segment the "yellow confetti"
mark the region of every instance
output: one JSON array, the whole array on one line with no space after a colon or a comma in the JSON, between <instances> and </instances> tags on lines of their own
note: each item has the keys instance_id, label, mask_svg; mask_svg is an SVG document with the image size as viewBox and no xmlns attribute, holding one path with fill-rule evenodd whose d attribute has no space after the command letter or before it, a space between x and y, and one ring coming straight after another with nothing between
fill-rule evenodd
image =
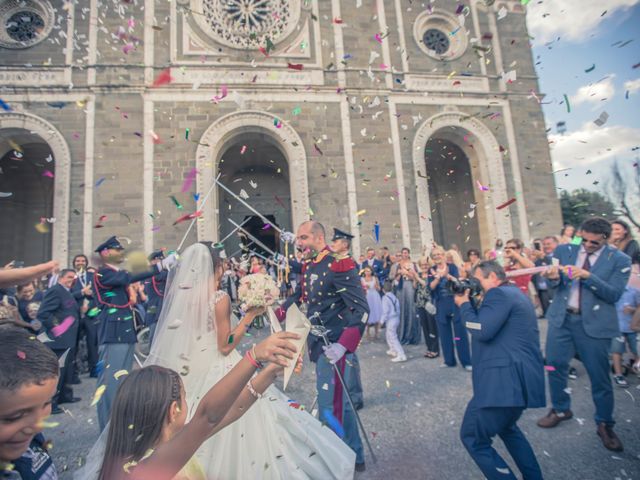
<instances>
[{"instance_id":1,"label":"yellow confetti","mask_svg":"<svg viewBox=\"0 0 640 480\"><path fill-rule=\"evenodd\" d=\"M20 145L10 139L8 139L8 142L12 149L20 153L23 153L23 151Z\"/></svg>"},{"instance_id":2,"label":"yellow confetti","mask_svg":"<svg viewBox=\"0 0 640 480\"><path fill-rule=\"evenodd\" d=\"M134 424L129 424L128 427L129 430L133 430L134 426Z\"/></svg>"},{"instance_id":3,"label":"yellow confetti","mask_svg":"<svg viewBox=\"0 0 640 480\"><path fill-rule=\"evenodd\" d=\"M100 385L96 390L92 401L91 406L95 406L100 400L106 389L106 385Z\"/></svg>"},{"instance_id":4,"label":"yellow confetti","mask_svg":"<svg viewBox=\"0 0 640 480\"><path fill-rule=\"evenodd\" d=\"M359 216L363 215L367 212L366 209L362 209L364 210L360 210L357 212L357 216Z\"/></svg>"},{"instance_id":5,"label":"yellow confetti","mask_svg":"<svg viewBox=\"0 0 640 480\"><path fill-rule=\"evenodd\" d=\"M118 371L114 374L114 378L117 380L121 377L127 375L128 375L128 371L123 369Z\"/></svg>"},{"instance_id":6,"label":"yellow confetti","mask_svg":"<svg viewBox=\"0 0 640 480\"><path fill-rule=\"evenodd\" d=\"M35 229L40 233L44 234L49 232L49 228L47 224L43 223L39 223L35 225Z\"/></svg>"},{"instance_id":7,"label":"yellow confetti","mask_svg":"<svg viewBox=\"0 0 640 480\"><path fill-rule=\"evenodd\" d=\"M130 468L134 467L139 463L136 461L131 461L126 463L123 465L123 469L128 475L130 472Z\"/></svg>"},{"instance_id":8,"label":"yellow confetti","mask_svg":"<svg viewBox=\"0 0 640 480\"><path fill-rule=\"evenodd\" d=\"M385 380L386 386L388 388L390 388L390 384L389 380Z\"/></svg>"},{"instance_id":9,"label":"yellow confetti","mask_svg":"<svg viewBox=\"0 0 640 480\"><path fill-rule=\"evenodd\" d=\"M448 76L447 78L450 79L458 73L456 71L452 71Z\"/></svg>"},{"instance_id":10,"label":"yellow confetti","mask_svg":"<svg viewBox=\"0 0 640 480\"><path fill-rule=\"evenodd\" d=\"M40 427L45 428L52 428L56 427L61 423L57 422L51 422L44 420L42 420L39 424Z\"/></svg>"}]
</instances>

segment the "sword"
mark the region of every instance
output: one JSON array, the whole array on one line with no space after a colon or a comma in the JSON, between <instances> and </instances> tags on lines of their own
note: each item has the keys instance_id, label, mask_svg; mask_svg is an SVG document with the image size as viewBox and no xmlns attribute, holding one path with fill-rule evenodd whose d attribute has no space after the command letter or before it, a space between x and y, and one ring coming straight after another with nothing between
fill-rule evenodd
<instances>
[{"instance_id":1,"label":"sword","mask_svg":"<svg viewBox=\"0 0 640 480\"><path fill-rule=\"evenodd\" d=\"M202 211L219 178L222 174L220 172L212 184L202 201L201 206L200 204L199 210ZM187 237L195 223L198 217L194 217L191 222L184 235L181 241L176 249L176 252L179 252L185 242Z\"/></svg>"},{"instance_id":2,"label":"sword","mask_svg":"<svg viewBox=\"0 0 640 480\"><path fill-rule=\"evenodd\" d=\"M366 430L365 430L359 415L354 405L349 391L347 387L342 374L336 364L332 364L341 384L357 420L357 423L363 435L371 455L373 462L377 464L377 459L370 443ZM328 339L327 334L329 330L325 327L318 311L310 319L316 318L322 325L312 325L311 330L311 334L322 338L325 345L328 347L331 343Z\"/></svg>"},{"instance_id":3,"label":"sword","mask_svg":"<svg viewBox=\"0 0 640 480\"><path fill-rule=\"evenodd\" d=\"M251 218L252 217L248 217L237 227L233 229L230 233L217 243L223 243L235 233L239 228L247 223Z\"/></svg>"},{"instance_id":4,"label":"sword","mask_svg":"<svg viewBox=\"0 0 640 480\"><path fill-rule=\"evenodd\" d=\"M246 235L254 242L259 246L269 253L275 257L277 256L277 254L263 243L246 230L239 225L234 222L231 218L228 218L228 221L234 225L237 229L238 230L242 232Z\"/></svg>"},{"instance_id":5,"label":"sword","mask_svg":"<svg viewBox=\"0 0 640 480\"><path fill-rule=\"evenodd\" d=\"M263 215L246 202L244 200L229 189L223 184L219 180L219 176L214 180L220 187L231 195L237 200L251 211L257 215L262 219L265 224L269 224L281 234L283 234L283 231L275 225Z\"/></svg>"}]
</instances>

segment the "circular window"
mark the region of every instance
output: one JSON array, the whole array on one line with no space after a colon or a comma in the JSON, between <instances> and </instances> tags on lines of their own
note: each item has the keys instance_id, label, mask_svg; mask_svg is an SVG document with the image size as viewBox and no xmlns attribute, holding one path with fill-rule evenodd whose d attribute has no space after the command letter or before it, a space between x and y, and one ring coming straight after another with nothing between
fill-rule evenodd
<instances>
[{"instance_id":1,"label":"circular window","mask_svg":"<svg viewBox=\"0 0 640 480\"><path fill-rule=\"evenodd\" d=\"M203 13L192 17L206 34L218 42L233 48L254 48L263 47L269 50L275 47L276 43L284 39L293 32L299 21L301 8L300 0L191 0L191 11Z\"/></svg>"},{"instance_id":2,"label":"circular window","mask_svg":"<svg viewBox=\"0 0 640 480\"><path fill-rule=\"evenodd\" d=\"M468 38L466 30L461 24L459 18L445 11L436 11L430 13L426 11L420 14L416 19L414 26L414 38L420 48L426 55L439 60L453 60L462 56L466 50L468 45Z\"/></svg>"},{"instance_id":3,"label":"circular window","mask_svg":"<svg viewBox=\"0 0 640 480\"><path fill-rule=\"evenodd\" d=\"M426 47L430 50L435 51L439 55L444 55L449 50L450 44L449 40L446 34L440 30L434 28L430 28L424 33L423 37L423 41Z\"/></svg>"},{"instance_id":4,"label":"circular window","mask_svg":"<svg viewBox=\"0 0 640 480\"><path fill-rule=\"evenodd\" d=\"M19 0L10 0L0 3L0 19L2 27L0 30L0 47L16 49L30 47L40 42L46 38L52 30L55 16L51 4L47 1Z\"/></svg>"}]
</instances>

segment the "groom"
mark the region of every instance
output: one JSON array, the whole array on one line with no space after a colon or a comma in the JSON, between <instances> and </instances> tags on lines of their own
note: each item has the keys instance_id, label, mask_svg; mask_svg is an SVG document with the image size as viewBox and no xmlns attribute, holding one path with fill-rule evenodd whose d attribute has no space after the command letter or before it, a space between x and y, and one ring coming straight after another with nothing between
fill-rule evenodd
<instances>
[{"instance_id":1,"label":"groom","mask_svg":"<svg viewBox=\"0 0 640 480\"><path fill-rule=\"evenodd\" d=\"M296 293L286 302L285 307L294 302L307 304L307 315L312 324L321 324L328 328L328 338L332 342L327 348L320 337L309 335L308 346L311 361L316 363L318 402L320 413L320 420L332 426L332 414L344 427L344 441L356 454L356 471L365 471L363 444L358 431L356 418L332 365L337 365L344 378L348 378L353 367L352 359L364 330L363 318L369 311L364 291L361 285L355 264L350 257L339 260L335 258L326 243L324 226L317 221L306 221L298 228L296 240L298 249L303 253L302 278ZM320 318L314 318L317 313Z\"/></svg>"}]
</instances>

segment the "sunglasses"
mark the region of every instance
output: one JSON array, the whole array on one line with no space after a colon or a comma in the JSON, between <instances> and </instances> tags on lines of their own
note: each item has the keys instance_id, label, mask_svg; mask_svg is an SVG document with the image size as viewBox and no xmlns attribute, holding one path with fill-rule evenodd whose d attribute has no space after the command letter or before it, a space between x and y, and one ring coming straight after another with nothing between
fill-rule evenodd
<instances>
[{"instance_id":1,"label":"sunglasses","mask_svg":"<svg viewBox=\"0 0 640 480\"><path fill-rule=\"evenodd\" d=\"M598 241L594 240L583 239L582 242L585 243L590 244L596 246L598 246L602 244L602 241Z\"/></svg>"}]
</instances>

